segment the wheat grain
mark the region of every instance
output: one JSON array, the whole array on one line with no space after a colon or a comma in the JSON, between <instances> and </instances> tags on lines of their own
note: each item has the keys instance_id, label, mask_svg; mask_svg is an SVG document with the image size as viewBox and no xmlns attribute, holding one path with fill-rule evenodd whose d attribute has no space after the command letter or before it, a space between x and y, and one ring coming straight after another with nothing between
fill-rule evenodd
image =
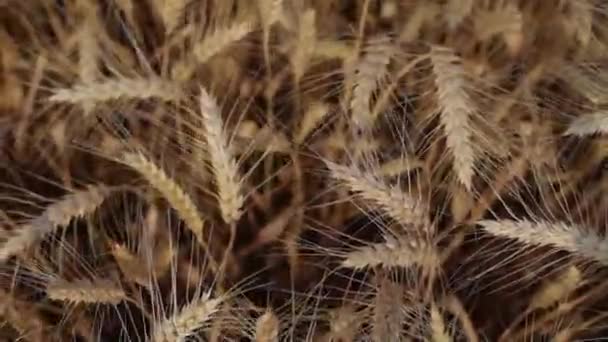
<instances>
[{"instance_id":1,"label":"wheat grain","mask_svg":"<svg viewBox=\"0 0 608 342\"><path fill-rule=\"evenodd\" d=\"M185 341L185 338L204 326L205 323L217 312L222 301L221 298L210 298L210 293L206 293L198 299L188 304L179 311L174 314L173 316L155 324L152 334L152 342L168 342Z\"/></svg>"},{"instance_id":2,"label":"wheat grain","mask_svg":"<svg viewBox=\"0 0 608 342\"><path fill-rule=\"evenodd\" d=\"M355 192L365 200L370 202L376 205L388 214L391 218L404 225L410 225L421 226L424 228L430 228L424 207L413 198L399 189L387 185L382 182L369 173L364 174L363 172L354 166L348 167L325 161L334 179L345 183L350 190Z\"/></svg>"},{"instance_id":3,"label":"wheat grain","mask_svg":"<svg viewBox=\"0 0 608 342\"><path fill-rule=\"evenodd\" d=\"M572 135L581 136L591 135L599 133L604 134L608 134L608 111L605 110L597 112L583 115L572 121L564 134L565 135Z\"/></svg>"},{"instance_id":4,"label":"wheat grain","mask_svg":"<svg viewBox=\"0 0 608 342\"><path fill-rule=\"evenodd\" d=\"M141 153L126 152L122 158L123 162L134 169L146 179L155 189L159 191L185 222L187 226L197 238L199 242L203 242L203 229L204 223L194 202L190 196L172 179L161 169L148 159Z\"/></svg>"},{"instance_id":5,"label":"wheat grain","mask_svg":"<svg viewBox=\"0 0 608 342\"><path fill-rule=\"evenodd\" d=\"M53 94L48 99L53 102L65 102L75 104L83 104L122 99L140 99L157 98L167 101L173 101L179 99L180 95L179 87L165 80L158 78L121 78L119 79L110 79L89 83L78 84L70 88L56 89Z\"/></svg>"},{"instance_id":6,"label":"wheat grain","mask_svg":"<svg viewBox=\"0 0 608 342\"><path fill-rule=\"evenodd\" d=\"M433 268L437 264L438 257L434 248L424 241L413 238L401 237L395 238L387 236L385 238L386 242L373 244L358 248L346 254L341 264L342 267L357 269L362 269L368 267L375 267L381 265L386 268L397 267L402 267L421 266Z\"/></svg>"},{"instance_id":7,"label":"wheat grain","mask_svg":"<svg viewBox=\"0 0 608 342\"><path fill-rule=\"evenodd\" d=\"M227 137L224 131L222 122L221 113L216 102L206 90L201 87L200 104L200 108L207 141L207 149L210 161L215 177L217 187L219 204L222 216L226 223L232 223L238 220L240 217L244 199L240 192L241 181L238 172L238 167L229 149Z\"/></svg>"},{"instance_id":8,"label":"wheat grain","mask_svg":"<svg viewBox=\"0 0 608 342\"><path fill-rule=\"evenodd\" d=\"M97 304L108 304L117 305L127 297L124 290L113 283L109 281L103 280L89 281L91 280L81 280L67 281L60 279L50 281L46 288L47 296L52 300L62 301L74 303Z\"/></svg>"},{"instance_id":9,"label":"wheat grain","mask_svg":"<svg viewBox=\"0 0 608 342\"><path fill-rule=\"evenodd\" d=\"M523 219L518 221L505 219L496 221L488 220L479 221L478 224L486 231L495 236L508 238L517 240L528 245L537 246L549 246L561 249L598 262L604 265L608 265L608 240L607 240L592 232L585 232L582 227L575 225L562 222L553 222L541 221L535 222Z\"/></svg>"},{"instance_id":10,"label":"wheat grain","mask_svg":"<svg viewBox=\"0 0 608 342\"><path fill-rule=\"evenodd\" d=\"M267 310L264 314L259 317L256 322L255 335L255 342L279 342L279 321L275 314L271 310Z\"/></svg>"},{"instance_id":11,"label":"wheat grain","mask_svg":"<svg viewBox=\"0 0 608 342\"><path fill-rule=\"evenodd\" d=\"M449 49L441 47L433 47L431 54L431 59L436 80L438 106L440 111L440 122L444 129L447 147L452 153L454 170L459 180L467 189L471 190L474 171L475 153L472 143L472 128L470 122L470 117L474 112L473 106L466 92L465 85L464 71L458 57Z\"/></svg>"}]
</instances>

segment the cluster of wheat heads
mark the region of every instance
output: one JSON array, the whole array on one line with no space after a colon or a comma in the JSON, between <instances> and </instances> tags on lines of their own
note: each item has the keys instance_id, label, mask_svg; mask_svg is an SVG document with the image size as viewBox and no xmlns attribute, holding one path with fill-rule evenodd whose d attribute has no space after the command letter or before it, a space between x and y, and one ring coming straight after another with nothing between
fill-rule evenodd
<instances>
[{"instance_id":1,"label":"cluster of wheat heads","mask_svg":"<svg viewBox=\"0 0 608 342\"><path fill-rule=\"evenodd\" d=\"M608 3L599 0L0 0L0 339L14 341L545 341L593 340L608 336L608 85Z\"/></svg>"}]
</instances>

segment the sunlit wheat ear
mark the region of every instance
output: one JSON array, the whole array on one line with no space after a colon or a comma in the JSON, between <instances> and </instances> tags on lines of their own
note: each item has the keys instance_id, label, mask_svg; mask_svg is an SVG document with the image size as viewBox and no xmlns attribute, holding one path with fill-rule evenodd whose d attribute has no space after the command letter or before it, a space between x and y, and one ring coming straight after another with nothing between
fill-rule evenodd
<instances>
[{"instance_id":1,"label":"sunlit wheat ear","mask_svg":"<svg viewBox=\"0 0 608 342\"><path fill-rule=\"evenodd\" d=\"M341 265L343 267L357 269L369 268L378 266L382 266L386 268L420 266L431 269L435 268L439 261L435 248L425 241L417 239L413 237L402 237L394 238L387 235L384 243L377 243L366 246L360 247L350 252L345 255Z\"/></svg>"},{"instance_id":2,"label":"sunlit wheat ear","mask_svg":"<svg viewBox=\"0 0 608 342\"><path fill-rule=\"evenodd\" d=\"M352 99L350 105L353 123L358 128L367 131L371 129L376 119L371 112L370 103L373 93L376 89L378 84L387 74L387 68L395 51L392 40L387 36L380 36L370 39L365 49L364 54L356 66L356 71L354 81L354 87Z\"/></svg>"},{"instance_id":3,"label":"sunlit wheat ear","mask_svg":"<svg viewBox=\"0 0 608 342\"><path fill-rule=\"evenodd\" d=\"M377 291L373 301L373 310L371 335L373 342L390 341L400 341L402 337L402 325L405 319L403 307L404 305L404 287L400 284L394 282L383 277L379 282Z\"/></svg>"},{"instance_id":4,"label":"sunlit wheat ear","mask_svg":"<svg viewBox=\"0 0 608 342\"><path fill-rule=\"evenodd\" d=\"M255 329L255 342L279 342L279 335L280 323L278 318L271 310L267 310L266 312L257 319Z\"/></svg>"},{"instance_id":5,"label":"sunlit wheat ear","mask_svg":"<svg viewBox=\"0 0 608 342\"><path fill-rule=\"evenodd\" d=\"M101 279L93 281L89 280L82 280L68 281L60 279L55 279L48 284L46 290L47 296L52 300L74 303L93 304L109 304L116 305L127 298L123 289L118 285L106 280Z\"/></svg>"},{"instance_id":6,"label":"sunlit wheat ear","mask_svg":"<svg viewBox=\"0 0 608 342\"><path fill-rule=\"evenodd\" d=\"M564 135L570 135L583 136L597 134L608 134L608 110L604 110L589 114L583 115L572 121Z\"/></svg>"},{"instance_id":7,"label":"sunlit wheat ear","mask_svg":"<svg viewBox=\"0 0 608 342\"><path fill-rule=\"evenodd\" d=\"M184 11L188 3L188 0L156 0L152 1L163 21L165 28L165 34L167 35L173 32L178 25L184 14Z\"/></svg>"},{"instance_id":8,"label":"sunlit wheat ear","mask_svg":"<svg viewBox=\"0 0 608 342\"><path fill-rule=\"evenodd\" d=\"M555 75L560 78L576 91L585 97L596 105L608 102L608 73L597 65L590 64L576 65L566 64L555 71Z\"/></svg>"},{"instance_id":9,"label":"sunlit wheat ear","mask_svg":"<svg viewBox=\"0 0 608 342\"><path fill-rule=\"evenodd\" d=\"M486 41L496 35L500 35L503 39L512 55L514 55L520 50L523 43L523 16L521 12L514 3L508 3L489 9L485 9L478 12L473 18L475 34L478 39L482 41Z\"/></svg>"},{"instance_id":10,"label":"sunlit wheat ear","mask_svg":"<svg viewBox=\"0 0 608 342\"><path fill-rule=\"evenodd\" d=\"M189 303L171 316L155 324L152 333L152 342L167 342L184 341L186 337L191 335L206 324L218 310L222 300L221 298L210 298L210 293L206 293L199 298Z\"/></svg>"},{"instance_id":11,"label":"sunlit wheat ear","mask_svg":"<svg viewBox=\"0 0 608 342\"><path fill-rule=\"evenodd\" d=\"M472 143L473 130L470 120L475 111L474 106L467 93L465 73L459 59L452 50L442 47L433 47L431 54L431 59L435 76L435 84L437 88L437 98L440 121L446 137L446 145L452 155L454 171L458 179L467 189L471 190L474 173L475 152Z\"/></svg>"},{"instance_id":12,"label":"sunlit wheat ear","mask_svg":"<svg viewBox=\"0 0 608 342\"><path fill-rule=\"evenodd\" d=\"M307 109L303 115L296 132L294 135L294 141L298 144L302 144L310 133L316 128L329 113L329 106L324 103L318 102L313 102Z\"/></svg>"},{"instance_id":13,"label":"sunlit wheat ear","mask_svg":"<svg viewBox=\"0 0 608 342\"><path fill-rule=\"evenodd\" d=\"M535 293L532 297L529 304L528 309L531 310L547 308L562 300L564 300L580 286L583 280L582 272L575 266L571 266L562 272L554 279L547 280Z\"/></svg>"},{"instance_id":14,"label":"sunlit wheat ear","mask_svg":"<svg viewBox=\"0 0 608 342\"><path fill-rule=\"evenodd\" d=\"M246 21L244 22L233 22L228 26L214 29L214 31L206 34L200 42L195 43L192 49L193 60L188 58L175 64L171 72L174 78L179 81L184 81L189 79L194 69L196 64L205 64L209 59L227 48L234 43L242 39L250 33L255 27L252 22Z\"/></svg>"},{"instance_id":15,"label":"sunlit wheat ear","mask_svg":"<svg viewBox=\"0 0 608 342\"><path fill-rule=\"evenodd\" d=\"M430 312L430 341L435 342L450 342L453 340L446 330L446 329L443 317L436 305L432 304Z\"/></svg>"},{"instance_id":16,"label":"sunlit wheat ear","mask_svg":"<svg viewBox=\"0 0 608 342\"><path fill-rule=\"evenodd\" d=\"M558 222L539 221L535 222L527 220L509 220L505 219L496 221L488 220L479 221L478 224L487 232L495 236L513 239L531 246L545 246L558 248L589 259L594 260L604 265L608 265L608 240L590 231L586 231L581 227L577 225Z\"/></svg>"},{"instance_id":17,"label":"sunlit wheat ear","mask_svg":"<svg viewBox=\"0 0 608 342\"><path fill-rule=\"evenodd\" d=\"M118 79L109 79L88 83L77 84L70 88L56 89L53 94L48 99L53 102L65 102L75 104L82 104L102 102L121 99L143 99L156 98L167 101L171 101L179 99L181 95L180 88L170 82L157 78L120 78Z\"/></svg>"},{"instance_id":18,"label":"sunlit wheat ear","mask_svg":"<svg viewBox=\"0 0 608 342\"><path fill-rule=\"evenodd\" d=\"M220 211L225 222L230 224L238 220L241 215L241 209L245 199L241 193L241 181L238 171L238 167L234 158L231 154L228 144L228 139L227 135L224 131L221 112L214 98L203 88L201 88L200 103L200 107L207 143L207 150L211 166L215 175Z\"/></svg>"},{"instance_id":19,"label":"sunlit wheat ear","mask_svg":"<svg viewBox=\"0 0 608 342\"><path fill-rule=\"evenodd\" d=\"M424 205L398 188L389 186L375 177L370 172L366 173L354 166L348 167L327 161L325 162L333 178L345 184L350 190L354 192L363 199L377 206L384 211L393 219L403 225L412 225L426 229L430 229L427 214Z\"/></svg>"},{"instance_id":20,"label":"sunlit wheat ear","mask_svg":"<svg viewBox=\"0 0 608 342\"><path fill-rule=\"evenodd\" d=\"M203 230L204 222L193 200L183 189L160 168L148 159L141 153L128 152L123 155L122 159L124 163L135 170L147 180L169 203L176 211L187 226L197 238L199 242L203 241Z\"/></svg>"},{"instance_id":21,"label":"sunlit wheat ear","mask_svg":"<svg viewBox=\"0 0 608 342\"><path fill-rule=\"evenodd\" d=\"M471 13L473 10L476 0L448 0L443 11L446 21L450 30L452 30L459 26Z\"/></svg>"},{"instance_id":22,"label":"sunlit wheat ear","mask_svg":"<svg viewBox=\"0 0 608 342\"><path fill-rule=\"evenodd\" d=\"M360 313L356 311L356 306L349 304L345 304L331 311L329 315L329 337L338 340L340 339L348 341L352 341L356 335L363 320Z\"/></svg>"},{"instance_id":23,"label":"sunlit wheat ear","mask_svg":"<svg viewBox=\"0 0 608 342\"><path fill-rule=\"evenodd\" d=\"M298 35L291 58L292 68L293 66L294 77L296 83L300 81L314 53L316 42L317 44L316 17L315 9L308 9L301 15L298 30Z\"/></svg>"},{"instance_id":24,"label":"sunlit wheat ear","mask_svg":"<svg viewBox=\"0 0 608 342\"><path fill-rule=\"evenodd\" d=\"M110 193L110 189L102 185L91 185L87 189L74 191L58 201L49 205L40 216L34 218L19 228L14 232L5 232L2 234L11 234L0 247L0 261L5 261L12 256L30 247L38 241L54 231L56 227L68 225L71 220L94 212L100 206Z\"/></svg>"}]
</instances>

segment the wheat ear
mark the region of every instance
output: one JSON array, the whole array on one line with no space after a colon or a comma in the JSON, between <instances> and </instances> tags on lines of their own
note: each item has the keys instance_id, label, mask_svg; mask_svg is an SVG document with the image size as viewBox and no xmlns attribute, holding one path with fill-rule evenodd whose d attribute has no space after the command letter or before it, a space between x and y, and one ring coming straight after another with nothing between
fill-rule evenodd
<instances>
[{"instance_id":1,"label":"wheat ear","mask_svg":"<svg viewBox=\"0 0 608 342\"><path fill-rule=\"evenodd\" d=\"M224 131L220 110L215 100L205 89L201 88L200 103L200 108L207 141L207 148L210 161L215 177L217 187L219 204L221 213L224 220L228 224L236 222L240 217L244 200L240 188L241 182L238 172L238 167L229 149L227 137Z\"/></svg>"},{"instance_id":2,"label":"wheat ear","mask_svg":"<svg viewBox=\"0 0 608 342\"><path fill-rule=\"evenodd\" d=\"M13 235L6 240L0 248L0 261L5 261L12 256L28 248L47 235L52 233L56 227L68 225L71 220L93 212L98 208L110 193L109 189L102 185L91 185L85 190L81 190L75 191L56 202L49 205L42 214L19 228L17 232L9 232Z\"/></svg>"},{"instance_id":3,"label":"wheat ear","mask_svg":"<svg viewBox=\"0 0 608 342\"><path fill-rule=\"evenodd\" d=\"M453 30L457 27L470 15L474 8L475 0L448 0L444 11L449 29Z\"/></svg>"},{"instance_id":4,"label":"wheat ear","mask_svg":"<svg viewBox=\"0 0 608 342\"><path fill-rule=\"evenodd\" d=\"M564 135L575 135L580 137L599 133L602 134L608 134L608 110L601 111L589 114L583 115L573 121L569 126Z\"/></svg>"},{"instance_id":5,"label":"wheat ear","mask_svg":"<svg viewBox=\"0 0 608 342\"><path fill-rule=\"evenodd\" d=\"M173 32L178 25L184 14L185 7L188 3L188 0L154 0L153 3L157 6L157 10L161 17L163 21L165 29L165 34L168 35Z\"/></svg>"},{"instance_id":6,"label":"wheat ear","mask_svg":"<svg viewBox=\"0 0 608 342\"><path fill-rule=\"evenodd\" d=\"M585 232L582 227L561 222L552 223L545 221L541 221L535 222L527 220L500 220L496 221L490 220L482 220L477 223L486 231L495 236L508 238L517 240L528 245L541 246L549 246L564 250L598 262L604 265L608 265L608 240L603 238L596 234L591 232Z\"/></svg>"},{"instance_id":7,"label":"wheat ear","mask_svg":"<svg viewBox=\"0 0 608 342\"><path fill-rule=\"evenodd\" d=\"M298 29L298 35L291 61L292 65L296 84L300 81L306 69L310 59L314 54L315 47L317 42L316 17L316 13L314 9L309 9L304 12L300 18L300 21Z\"/></svg>"},{"instance_id":8,"label":"wheat ear","mask_svg":"<svg viewBox=\"0 0 608 342\"><path fill-rule=\"evenodd\" d=\"M93 281L87 280L77 280L73 281L55 280L49 283L46 288L47 296L52 300L62 301L74 303L96 304L108 304L117 305L127 297L123 289L110 281L102 280Z\"/></svg>"},{"instance_id":9,"label":"wheat ear","mask_svg":"<svg viewBox=\"0 0 608 342\"><path fill-rule=\"evenodd\" d=\"M203 242L203 230L204 222L193 200L183 189L160 168L155 164L147 159L142 153L127 152L123 155L122 159L124 163L135 170L145 178L156 190L160 192L163 196L176 211L192 232L197 238L199 242Z\"/></svg>"},{"instance_id":10,"label":"wheat ear","mask_svg":"<svg viewBox=\"0 0 608 342\"><path fill-rule=\"evenodd\" d=\"M443 127L446 138L446 146L452 153L454 170L459 180L467 189L471 190L474 171L475 153L472 143L472 128L469 120L474 111L473 106L465 89L466 81L464 75L464 70L459 59L452 50L442 47L432 47L431 57L437 90L437 99L440 112L440 122Z\"/></svg>"},{"instance_id":11,"label":"wheat ear","mask_svg":"<svg viewBox=\"0 0 608 342\"><path fill-rule=\"evenodd\" d=\"M326 161L326 164L332 174L333 178L344 183L352 191L356 193L362 198L378 206L392 218L403 225L408 225L412 224L418 226L429 227L425 208L413 198L398 188L388 186L383 182L377 179L372 175L368 173L364 173L354 165L349 167Z\"/></svg>"},{"instance_id":12,"label":"wheat ear","mask_svg":"<svg viewBox=\"0 0 608 342\"><path fill-rule=\"evenodd\" d=\"M566 270L559 274L557 278L546 281L544 285L539 288L532 297L529 304L529 310L547 308L564 299L579 287L583 279L582 274L576 266L570 266Z\"/></svg>"},{"instance_id":13,"label":"wheat ear","mask_svg":"<svg viewBox=\"0 0 608 342\"><path fill-rule=\"evenodd\" d=\"M57 89L48 99L53 102L65 102L75 104L81 104L85 105L89 103L110 101L120 99L140 99L157 98L168 101L179 100L180 94L179 88L176 85L159 78L139 78L135 79L123 78L119 79L109 79L95 82L78 84L71 88Z\"/></svg>"},{"instance_id":14,"label":"wheat ear","mask_svg":"<svg viewBox=\"0 0 608 342\"><path fill-rule=\"evenodd\" d=\"M206 293L198 299L188 304L171 317L156 324L152 333L152 342L167 342L184 341L186 337L192 334L199 329L217 312L221 302L221 298L210 298L210 293Z\"/></svg>"},{"instance_id":15,"label":"wheat ear","mask_svg":"<svg viewBox=\"0 0 608 342\"><path fill-rule=\"evenodd\" d=\"M395 238L387 236L385 238L386 242L373 244L368 245L347 253L341 265L347 268L360 269L368 267L375 267L381 265L387 268L396 267L409 267L417 265L429 267L433 267L438 261L438 257L434 248L424 241L403 237Z\"/></svg>"},{"instance_id":16,"label":"wheat ear","mask_svg":"<svg viewBox=\"0 0 608 342\"><path fill-rule=\"evenodd\" d=\"M405 319L403 307L404 303L403 297L404 291L404 287L400 284L394 282L383 276L379 281L378 287L373 304L373 312L371 332L373 342L396 341L401 341L402 324Z\"/></svg>"},{"instance_id":17,"label":"wheat ear","mask_svg":"<svg viewBox=\"0 0 608 342\"><path fill-rule=\"evenodd\" d=\"M371 98L373 93L376 89L379 82L387 73L387 68L393 54L393 46L389 37L385 36L380 36L370 39L365 50L365 55L358 63L356 67L356 72L354 80L354 85L353 96L350 105L354 125L359 129L368 130L372 127L376 118L372 116L370 105Z\"/></svg>"},{"instance_id":18,"label":"wheat ear","mask_svg":"<svg viewBox=\"0 0 608 342\"><path fill-rule=\"evenodd\" d=\"M271 310L267 310L264 314L259 317L256 322L255 333L255 342L279 342L279 320L275 314Z\"/></svg>"}]
</instances>

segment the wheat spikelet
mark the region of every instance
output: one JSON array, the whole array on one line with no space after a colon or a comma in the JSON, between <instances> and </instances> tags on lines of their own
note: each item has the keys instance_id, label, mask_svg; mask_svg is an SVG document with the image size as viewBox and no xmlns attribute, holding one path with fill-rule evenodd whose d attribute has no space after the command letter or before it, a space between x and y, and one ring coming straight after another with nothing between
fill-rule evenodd
<instances>
[{"instance_id":1,"label":"wheat spikelet","mask_svg":"<svg viewBox=\"0 0 608 342\"><path fill-rule=\"evenodd\" d=\"M94 102L102 102L124 98L129 99L140 99L157 98L168 101L177 100L180 96L179 88L172 84L159 78L142 78L136 79L123 78L119 79L108 79L101 81L90 83L77 84L71 88L58 89L48 99L53 102L65 102L75 104L84 104Z\"/></svg>"},{"instance_id":2,"label":"wheat spikelet","mask_svg":"<svg viewBox=\"0 0 608 342\"><path fill-rule=\"evenodd\" d=\"M264 314L259 317L256 322L255 333L255 342L279 342L279 321L277 317L271 310L267 310Z\"/></svg>"},{"instance_id":3,"label":"wheat spikelet","mask_svg":"<svg viewBox=\"0 0 608 342\"><path fill-rule=\"evenodd\" d=\"M535 292L529 303L529 310L547 308L567 297L571 293L578 288L582 280L582 274L576 266L570 266L556 278L548 281Z\"/></svg>"},{"instance_id":4,"label":"wheat spikelet","mask_svg":"<svg viewBox=\"0 0 608 342\"><path fill-rule=\"evenodd\" d=\"M581 136L591 135L599 133L604 134L608 134L608 111L604 110L590 114L583 115L578 118L573 120L564 134L567 135L572 135Z\"/></svg>"},{"instance_id":5,"label":"wheat spikelet","mask_svg":"<svg viewBox=\"0 0 608 342\"><path fill-rule=\"evenodd\" d=\"M481 227L489 233L496 236L514 239L526 244L536 246L549 246L561 249L598 262L604 265L608 265L608 240L607 240L592 232L585 232L581 227L560 222L555 223L544 221L533 222L528 220L509 220L508 219L495 221L489 220L483 220L478 222Z\"/></svg>"},{"instance_id":6,"label":"wheat spikelet","mask_svg":"<svg viewBox=\"0 0 608 342\"><path fill-rule=\"evenodd\" d=\"M314 52L317 40L316 21L316 14L314 9L308 9L301 15L298 30L298 36L295 45L295 49L291 57L291 61L293 69L295 82L298 83L304 74L310 59Z\"/></svg>"},{"instance_id":7,"label":"wheat spikelet","mask_svg":"<svg viewBox=\"0 0 608 342\"><path fill-rule=\"evenodd\" d=\"M71 220L93 212L100 206L110 193L109 189L102 185L90 185L87 189L75 191L58 201L47 206L43 213L26 224L18 228L17 232L10 232L11 236L4 242L0 248L0 261L5 261L12 256L28 248L34 244L40 239L53 232L56 227L68 225Z\"/></svg>"},{"instance_id":8,"label":"wheat spikelet","mask_svg":"<svg viewBox=\"0 0 608 342\"><path fill-rule=\"evenodd\" d=\"M368 267L375 267L381 265L386 268L396 267L427 266L433 267L437 264L438 257L433 247L423 241L404 237L394 238L386 236L385 238L386 242L373 244L359 248L346 254L341 264L342 267L357 269L362 269Z\"/></svg>"},{"instance_id":9,"label":"wheat spikelet","mask_svg":"<svg viewBox=\"0 0 608 342\"><path fill-rule=\"evenodd\" d=\"M203 241L203 228L204 222L200 215L196 206L188 194L160 168L146 158L143 154L127 152L123 156L122 161L135 170L145 178L154 188L160 192L169 203L177 212L200 242Z\"/></svg>"},{"instance_id":10,"label":"wheat spikelet","mask_svg":"<svg viewBox=\"0 0 608 342\"><path fill-rule=\"evenodd\" d=\"M430 328L431 336L430 341L435 342L451 342L452 338L446 331L446 330L442 314L439 311L435 304L431 305L430 320Z\"/></svg>"},{"instance_id":11,"label":"wheat spikelet","mask_svg":"<svg viewBox=\"0 0 608 342\"><path fill-rule=\"evenodd\" d=\"M370 105L372 94L375 90L379 81L386 75L387 67L390 62L393 52L393 48L390 38L386 36L380 36L370 39L365 50L365 55L358 63L356 67L356 73L354 81L354 85L353 96L350 105L354 126L360 129L368 130L372 127L376 118L372 116Z\"/></svg>"},{"instance_id":12,"label":"wheat spikelet","mask_svg":"<svg viewBox=\"0 0 608 342\"><path fill-rule=\"evenodd\" d=\"M433 47L431 54L431 59L436 80L437 98L440 112L440 122L444 129L447 147L452 153L454 170L460 182L469 190L471 189L474 170L475 153L471 142L472 130L470 123L470 117L474 111L470 100L465 89L464 71L453 51L442 47Z\"/></svg>"},{"instance_id":13,"label":"wheat spikelet","mask_svg":"<svg viewBox=\"0 0 608 342\"><path fill-rule=\"evenodd\" d=\"M207 142L208 152L212 168L215 176L218 194L219 205L223 219L227 223L232 223L238 220L241 214L241 208L243 205L244 199L240 192L240 186L241 182L238 173L238 167L234 159L229 150L227 137L224 130L220 111L215 100L209 95L205 89L201 88L200 105Z\"/></svg>"},{"instance_id":14,"label":"wheat spikelet","mask_svg":"<svg viewBox=\"0 0 608 342\"><path fill-rule=\"evenodd\" d=\"M370 173L365 174L355 167L348 167L340 165L327 161L326 164L331 172L334 179L343 182L351 191L355 192L365 200L375 204L388 214L391 218L404 225L412 224L418 226L429 228L429 224L424 207L413 198L399 189L387 185L374 177Z\"/></svg>"},{"instance_id":15,"label":"wheat spikelet","mask_svg":"<svg viewBox=\"0 0 608 342\"><path fill-rule=\"evenodd\" d=\"M63 301L67 302L92 304L92 303L117 305L127 297L124 290L113 283L105 280L98 280L94 281L86 280L64 281L66 280L53 280L48 284L46 289L47 295L51 300Z\"/></svg>"},{"instance_id":16,"label":"wheat spikelet","mask_svg":"<svg viewBox=\"0 0 608 342\"><path fill-rule=\"evenodd\" d=\"M190 335L202 327L217 311L221 302L221 298L216 298L210 299L210 293L206 293L200 298L190 303L177 312L173 316L155 324L152 333L152 342L167 342L184 341L186 337Z\"/></svg>"}]
</instances>

